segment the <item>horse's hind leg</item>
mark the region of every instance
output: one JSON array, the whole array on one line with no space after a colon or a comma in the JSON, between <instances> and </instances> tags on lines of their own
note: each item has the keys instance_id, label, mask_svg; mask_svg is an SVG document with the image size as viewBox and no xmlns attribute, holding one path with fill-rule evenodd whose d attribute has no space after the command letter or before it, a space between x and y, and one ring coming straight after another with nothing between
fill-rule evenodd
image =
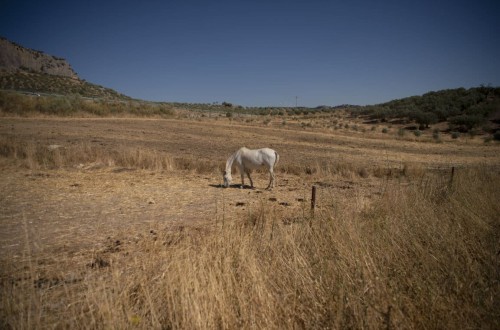
<instances>
[{"instance_id":1,"label":"horse's hind leg","mask_svg":"<svg viewBox=\"0 0 500 330\"><path fill-rule=\"evenodd\" d=\"M250 171L246 171L246 173L250 181L251 188L254 188L253 181L250 175Z\"/></svg>"},{"instance_id":2,"label":"horse's hind leg","mask_svg":"<svg viewBox=\"0 0 500 330\"><path fill-rule=\"evenodd\" d=\"M272 168L271 167L269 171L270 175L270 181L268 187L266 189L270 190L270 189L274 188L275 182L275 176Z\"/></svg>"}]
</instances>

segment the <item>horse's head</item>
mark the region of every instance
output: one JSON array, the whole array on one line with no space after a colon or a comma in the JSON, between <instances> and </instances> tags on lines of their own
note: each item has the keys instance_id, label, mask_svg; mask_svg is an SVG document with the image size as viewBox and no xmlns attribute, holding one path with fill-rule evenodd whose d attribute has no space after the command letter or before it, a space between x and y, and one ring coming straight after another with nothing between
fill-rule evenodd
<instances>
[{"instance_id":1,"label":"horse's head","mask_svg":"<svg viewBox=\"0 0 500 330\"><path fill-rule=\"evenodd\" d=\"M223 178L224 182L224 186L225 188L229 187L230 184L232 180L231 174L225 171L224 170Z\"/></svg>"}]
</instances>

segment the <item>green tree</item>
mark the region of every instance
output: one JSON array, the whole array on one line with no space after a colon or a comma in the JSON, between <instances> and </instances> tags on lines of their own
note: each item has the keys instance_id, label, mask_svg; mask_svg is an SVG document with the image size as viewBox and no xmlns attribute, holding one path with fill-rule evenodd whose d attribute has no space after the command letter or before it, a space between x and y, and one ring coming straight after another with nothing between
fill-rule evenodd
<instances>
[{"instance_id":1,"label":"green tree","mask_svg":"<svg viewBox=\"0 0 500 330\"><path fill-rule=\"evenodd\" d=\"M419 124L419 128L421 129L425 128L429 128L429 124L430 125L438 122L439 118L438 117L435 113L431 112L424 112L419 110L411 114L411 119L413 119Z\"/></svg>"}]
</instances>

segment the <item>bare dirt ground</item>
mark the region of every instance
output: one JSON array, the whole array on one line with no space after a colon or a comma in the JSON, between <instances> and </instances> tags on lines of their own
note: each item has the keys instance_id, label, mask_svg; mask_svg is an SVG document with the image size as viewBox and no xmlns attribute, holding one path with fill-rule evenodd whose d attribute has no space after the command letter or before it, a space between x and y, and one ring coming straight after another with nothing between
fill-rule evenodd
<instances>
[{"instance_id":1,"label":"bare dirt ground","mask_svg":"<svg viewBox=\"0 0 500 330\"><path fill-rule=\"evenodd\" d=\"M354 196L367 203L375 202L383 190L386 178L373 175L337 174L322 177L322 173L302 173L285 170L300 166L315 166L320 163L348 164L369 170L376 168L401 168L409 164L417 168L448 168L452 166L497 165L500 159L499 146L495 143L487 145L477 141L446 141L442 143L420 142L367 133L351 132L332 132L325 130L297 130L273 126L248 125L227 120L103 119L1 118L0 123L0 136L45 145L59 145L65 148L84 142L97 145L108 150L123 146L152 150L195 162L203 160L223 165L230 154L243 145L251 148L270 147L279 151L281 159L277 167L277 187L272 191L264 191L268 181L267 173L255 173L254 180L257 189L221 188L221 173L215 170L200 173L192 170L170 171L156 171L104 166L91 166L79 164L62 169L28 169L9 159L2 159L0 163L0 254L2 258L22 257L28 249L30 253L50 253L61 251L76 253L80 250L97 250L105 248L110 241L120 244L141 235L152 235L158 227L209 226L216 222L230 221L240 217L248 217L264 208L280 215L283 221L290 221L309 210L311 185L319 186L318 208L333 201L341 202ZM235 184L240 182L239 175L235 174Z\"/></svg>"}]
</instances>

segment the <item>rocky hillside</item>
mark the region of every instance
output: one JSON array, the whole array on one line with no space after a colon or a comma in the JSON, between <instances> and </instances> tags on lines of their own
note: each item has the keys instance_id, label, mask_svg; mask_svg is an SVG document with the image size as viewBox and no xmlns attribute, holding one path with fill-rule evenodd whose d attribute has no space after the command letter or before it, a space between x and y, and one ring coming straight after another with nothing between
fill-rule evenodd
<instances>
[{"instance_id":1,"label":"rocky hillside","mask_svg":"<svg viewBox=\"0 0 500 330\"><path fill-rule=\"evenodd\" d=\"M0 90L6 90L38 95L42 94L55 95L73 95L101 99L130 99L130 97L119 93L112 89L90 83L84 80L80 79L71 66L65 59L59 58L39 51L26 48L12 42L4 38L0 37Z\"/></svg>"},{"instance_id":2,"label":"rocky hillside","mask_svg":"<svg viewBox=\"0 0 500 330\"><path fill-rule=\"evenodd\" d=\"M26 71L34 73L40 73L78 79L77 75L66 60L35 50L26 48L9 41L9 40L0 37L0 68L5 71L11 72L16 71Z\"/></svg>"}]
</instances>

